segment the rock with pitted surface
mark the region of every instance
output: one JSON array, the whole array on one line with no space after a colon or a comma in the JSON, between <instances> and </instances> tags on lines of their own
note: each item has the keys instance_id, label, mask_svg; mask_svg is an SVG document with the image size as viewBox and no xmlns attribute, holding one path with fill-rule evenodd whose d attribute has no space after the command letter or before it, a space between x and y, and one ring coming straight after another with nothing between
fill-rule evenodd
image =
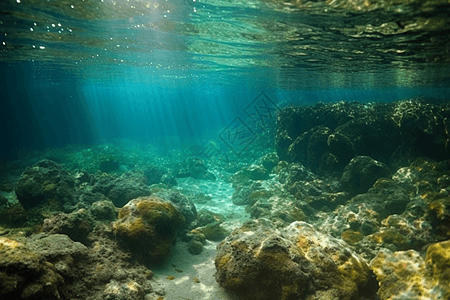
<instances>
[{"instance_id":1,"label":"rock with pitted surface","mask_svg":"<svg viewBox=\"0 0 450 300\"><path fill-rule=\"evenodd\" d=\"M235 293L241 300L262 300L325 299L332 298L344 300L357 299L376 299L377 283L367 263L350 249L342 242L332 237L317 231L310 225L304 222L295 222L281 230L274 230L264 221L258 220L249 222L232 232L218 247L218 253L215 260L215 265L217 270L216 279L222 287Z\"/></svg>"},{"instance_id":2,"label":"rock with pitted surface","mask_svg":"<svg viewBox=\"0 0 450 300\"><path fill-rule=\"evenodd\" d=\"M147 180L143 174L138 172L127 172L118 177L108 174L102 174L94 186L92 190L93 193L101 193L111 200L116 207L122 207L129 201L136 198L151 195L151 189L146 183Z\"/></svg>"},{"instance_id":3,"label":"rock with pitted surface","mask_svg":"<svg viewBox=\"0 0 450 300\"><path fill-rule=\"evenodd\" d=\"M378 179L384 177L390 178L391 174L390 170L385 164L366 156L357 156L351 160L349 164L345 167L341 179L341 185L342 189L348 192L352 196L364 193L368 191L376 181Z\"/></svg>"},{"instance_id":4,"label":"rock with pitted surface","mask_svg":"<svg viewBox=\"0 0 450 300\"><path fill-rule=\"evenodd\" d=\"M381 300L400 300L405 299L432 300L449 299L450 295L450 282L449 278L450 258L450 241L445 241L431 245L428 249L424 260L421 254L414 250L402 251L394 252L386 250L379 252L377 256L370 262L370 267L374 272L380 285L378 293Z\"/></svg>"},{"instance_id":5,"label":"rock with pitted surface","mask_svg":"<svg viewBox=\"0 0 450 300\"><path fill-rule=\"evenodd\" d=\"M45 260L44 256L39 253L32 250L24 243L11 239L0 237L0 299L5 300L28 299L46 299L53 300L60 299L59 289L64 281L62 276L57 272L57 268L52 264Z\"/></svg>"},{"instance_id":6,"label":"rock with pitted surface","mask_svg":"<svg viewBox=\"0 0 450 300\"><path fill-rule=\"evenodd\" d=\"M164 202L161 198L154 196L142 197L130 201L119 211L119 218L116 222L112 223L113 232L121 242L121 244L134 253L151 262L158 262L165 258L169 253L176 235L176 231L185 221L184 217L171 203Z\"/></svg>"},{"instance_id":7,"label":"rock with pitted surface","mask_svg":"<svg viewBox=\"0 0 450 300\"><path fill-rule=\"evenodd\" d=\"M75 189L75 180L67 170L66 170L60 165L50 160L44 159L32 166L26 168L18 180L15 188L15 192L20 203L27 209L35 207L41 204L55 204L62 205L66 203L73 204L76 202Z\"/></svg>"}]
</instances>

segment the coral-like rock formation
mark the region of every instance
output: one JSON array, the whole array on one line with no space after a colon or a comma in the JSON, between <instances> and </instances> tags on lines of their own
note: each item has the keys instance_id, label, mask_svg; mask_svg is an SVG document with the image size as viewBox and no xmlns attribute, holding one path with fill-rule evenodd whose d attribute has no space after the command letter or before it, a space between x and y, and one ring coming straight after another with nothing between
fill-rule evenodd
<instances>
[{"instance_id":1,"label":"coral-like rock formation","mask_svg":"<svg viewBox=\"0 0 450 300\"><path fill-rule=\"evenodd\" d=\"M90 243L87 238L94 228L94 221L88 211L84 209L79 210L68 214L63 213L59 213L49 218L44 220L43 227L42 226L43 231L52 234L64 234L68 235L71 239L77 242L80 242L86 245Z\"/></svg>"},{"instance_id":2,"label":"coral-like rock formation","mask_svg":"<svg viewBox=\"0 0 450 300\"><path fill-rule=\"evenodd\" d=\"M375 273L380 286L378 293L381 300L389 299L394 300L406 299L429 300L449 299L450 295L450 281L449 277L450 263L450 240L432 245L428 248L425 261L418 252L413 250L393 252L385 250L381 252L371 261L370 266Z\"/></svg>"},{"instance_id":3,"label":"coral-like rock formation","mask_svg":"<svg viewBox=\"0 0 450 300\"><path fill-rule=\"evenodd\" d=\"M216 278L221 286L237 294L240 299L264 300L318 299L336 298L341 300L362 298L375 299L377 286L374 276L366 262L338 240L317 231L309 224L302 222L295 222L283 229L278 231L273 229L262 221L253 221L232 232L218 247L218 252L215 262L217 271Z\"/></svg>"},{"instance_id":4,"label":"coral-like rock formation","mask_svg":"<svg viewBox=\"0 0 450 300\"><path fill-rule=\"evenodd\" d=\"M14 239L0 238L0 299L5 300L27 299L34 300L38 299L85 300L116 299L143 299L145 295L149 295L154 291L149 280L153 275L151 271L141 265L128 263L129 255L120 250L115 241L105 237L110 235L106 226L100 225L95 234L91 236L92 245L87 247L80 243L72 241L67 235L40 233L27 238L19 237Z\"/></svg>"},{"instance_id":5,"label":"coral-like rock formation","mask_svg":"<svg viewBox=\"0 0 450 300\"><path fill-rule=\"evenodd\" d=\"M23 243L6 238L0 237L0 298L5 300L28 299L60 299L58 288L63 282L63 278L57 271L54 265L45 260L44 256L31 250Z\"/></svg>"}]
</instances>

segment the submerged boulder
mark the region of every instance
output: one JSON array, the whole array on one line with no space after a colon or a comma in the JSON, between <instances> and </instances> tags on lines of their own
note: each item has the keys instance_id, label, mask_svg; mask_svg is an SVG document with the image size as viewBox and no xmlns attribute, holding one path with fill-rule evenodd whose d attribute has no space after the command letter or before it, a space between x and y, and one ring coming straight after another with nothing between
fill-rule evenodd
<instances>
[{"instance_id":1,"label":"submerged boulder","mask_svg":"<svg viewBox=\"0 0 450 300\"><path fill-rule=\"evenodd\" d=\"M171 247L176 235L177 229L184 223L185 219L172 204L165 202L160 198L153 196L151 197L141 197L130 201L119 211L119 219L112 224L113 231L124 246L134 253L140 255L145 259L151 262L158 262L165 258L170 252Z\"/></svg>"},{"instance_id":2,"label":"submerged boulder","mask_svg":"<svg viewBox=\"0 0 450 300\"><path fill-rule=\"evenodd\" d=\"M421 254L414 250L402 251L394 252L386 250L379 252L377 256L371 261L370 265L375 273L380 285L378 293L381 300L419 299L428 300L449 299L450 295L450 281L449 277L450 263L450 241L444 241L430 246L427 251L425 260L422 258Z\"/></svg>"},{"instance_id":3,"label":"submerged boulder","mask_svg":"<svg viewBox=\"0 0 450 300\"><path fill-rule=\"evenodd\" d=\"M106 174L101 176L94 186L92 190L93 193L100 193L104 195L112 201L116 207L122 207L129 201L136 198L151 195L151 191L150 187L146 183L146 179L144 175L137 172L130 172L121 175L120 177L115 177L111 175Z\"/></svg>"},{"instance_id":4,"label":"submerged boulder","mask_svg":"<svg viewBox=\"0 0 450 300\"><path fill-rule=\"evenodd\" d=\"M352 196L353 196L367 192L378 179L384 177L390 177L391 173L389 169L385 164L366 156L358 156L353 158L350 162L345 168L341 178L341 187L346 191Z\"/></svg>"},{"instance_id":5,"label":"submerged boulder","mask_svg":"<svg viewBox=\"0 0 450 300\"><path fill-rule=\"evenodd\" d=\"M54 215L49 218L45 219L42 228L43 231L52 234L65 234L75 241L80 242L86 245L90 244L87 237L93 231L95 227L95 222L88 210L80 209L69 214L63 213L59 213Z\"/></svg>"},{"instance_id":6,"label":"submerged boulder","mask_svg":"<svg viewBox=\"0 0 450 300\"><path fill-rule=\"evenodd\" d=\"M50 160L44 159L32 166L26 168L17 182L15 189L15 192L19 201L26 209L35 207L41 204L56 203L60 205L67 203L74 204L76 200L75 193L75 179L71 176L69 172L60 165Z\"/></svg>"},{"instance_id":7,"label":"submerged boulder","mask_svg":"<svg viewBox=\"0 0 450 300\"><path fill-rule=\"evenodd\" d=\"M246 223L240 228L232 232L218 247L218 253L215 260L215 265L217 270L216 279L222 287L235 293L242 300L265 300L323 299L334 298L342 300L349 299L376 299L377 284L372 272L366 262L351 250L342 242L332 237L317 231L310 225L304 222L295 222L280 231L272 229L270 225L263 221L259 220Z\"/></svg>"},{"instance_id":8,"label":"submerged boulder","mask_svg":"<svg viewBox=\"0 0 450 300\"><path fill-rule=\"evenodd\" d=\"M59 289L63 282L63 278L57 271L54 265L46 261L44 256L32 250L23 243L0 236L0 299L4 300L27 299L60 299Z\"/></svg>"},{"instance_id":9,"label":"submerged boulder","mask_svg":"<svg viewBox=\"0 0 450 300\"><path fill-rule=\"evenodd\" d=\"M177 191L166 190L165 192L161 192L156 195L165 200L170 202L183 216L185 219L185 225L187 226L196 219L198 215L196 207L194 203L189 199L181 193Z\"/></svg>"}]
</instances>

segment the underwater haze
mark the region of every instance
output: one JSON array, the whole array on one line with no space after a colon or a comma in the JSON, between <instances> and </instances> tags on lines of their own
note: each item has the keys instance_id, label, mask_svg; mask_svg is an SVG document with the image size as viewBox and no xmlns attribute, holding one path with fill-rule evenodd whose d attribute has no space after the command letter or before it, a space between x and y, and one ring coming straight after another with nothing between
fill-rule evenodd
<instances>
[{"instance_id":1,"label":"underwater haze","mask_svg":"<svg viewBox=\"0 0 450 300\"><path fill-rule=\"evenodd\" d=\"M2 154L13 157L17 151L58 147L76 143L91 144L118 138L155 142L170 138L172 143L200 138L210 138L223 128L264 90L273 101L281 105L337 101L354 101L363 102L392 101L420 96L443 98L448 97L450 52L449 23L450 8L447 1L277 1L240 1L192 0L188 1L136 0L84 0L77 1L5 0L0 5L0 46L2 117Z\"/></svg>"}]
</instances>

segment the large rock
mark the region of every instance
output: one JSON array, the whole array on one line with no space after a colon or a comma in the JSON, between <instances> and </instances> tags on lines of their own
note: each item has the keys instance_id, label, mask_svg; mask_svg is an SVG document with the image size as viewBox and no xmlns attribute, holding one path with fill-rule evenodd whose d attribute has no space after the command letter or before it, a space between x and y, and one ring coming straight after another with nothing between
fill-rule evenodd
<instances>
[{"instance_id":1,"label":"large rock","mask_svg":"<svg viewBox=\"0 0 450 300\"><path fill-rule=\"evenodd\" d=\"M146 179L143 174L131 172L123 174L119 177L115 177L111 175L106 174L102 175L102 176L94 186L92 190L93 193L101 193L107 197L113 202L115 206L122 207L129 201L136 198L151 195L151 191L150 187L146 183Z\"/></svg>"},{"instance_id":2,"label":"large rock","mask_svg":"<svg viewBox=\"0 0 450 300\"><path fill-rule=\"evenodd\" d=\"M65 278L73 277L75 273L79 272L78 268L81 261L85 260L89 251L87 247L79 242L75 242L66 235L64 234L54 234L50 235L43 233L31 237L28 243L28 247L33 251L43 256L46 260L54 265L58 273Z\"/></svg>"},{"instance_id":3,"label":"large rock","mask_svg":"<svg viewBox=\"0 0 450 300\"><path fill-rule=\"evenodd\" d=\"M46 299L70 299L74 300L93 299L143 299L145 294L153 299L155 295L150 295L153 291L150 280L153 273L141 264L130 264L128 253L124 252L117 246L117 242L105 236L110 236L110 227L99 225L92 237L93 246L88 248L80 243L72 241L67 235L40 233L27 238L19 237L15 240L0 237L0 299L5 300L25 299L29 300Z\"/></svg>"},{"instance_id":4,"label":"large rock","mask_svg":"<svg viewBox=\"0 0 450 300\"><path fill-rule=\"evenodd\" d=\"M124 246L134 253L142 256L142 258L151 262L158 262L165 258L170 252L171 247L176 235L177 229L184 223L185 219L172 204L165 202L160 198L153 196L151 197L141 197L130 201L119 211L119 220L112 224L113 231Z\"/></svg>"},{"instance_id":5,"label":"large rock","mask_svg":"<svg viewBox=\"0 0 450 300\"><path fill-rule=\"evenodd\" d=\"M389 169L385 164L366 156L358 156L353 158L350 162L345 168L341 178L341 185L342 189L348 192L352 196L364 193L368 191L376 181L378 179L382 177L390 177L391 173Z\"/></svg>"},{"instance_id":6,"label":"large rock","mask_svg":"<svg viewBox=\"0 0 450 300\"><path fill-rule=\"evenodd\" d=\"M261 220L247 223L242 227L232 232L218 247L218 253L215 260L215 265L217 270L216 279L222 287L237 294L240 300L317 299L376 299L377 284L373 275L366 262L348 248L345 244L338 240L314 230L312 226L304 222L295 222L282 230L277 231Z\"/></svg>"},{"instance_id":7,"label":"large rock","mask_svg":"<svg viewBox=\"0 0 450 300\"><path fill-rule=\"evenodd\" d=\"M173 190L163 190L155 194L159 197L169 202L182 214L185 219L185 225L187 226L196 219L198 215L196 207L194 203L180 192L176 190L172 191Z\"/></svg>"},{"instance_id":8,"label":"large rock","mask_svg":"<svg viewBox=\"0 0 450 300\"><path fill-rule=\"evenodd\" d=\"M328 151L328 147L327 142L328 138L331 133L330 128L323 126L317 126L299 136L288 148L288 154L292 161L300 162L314 171L320 166L321 157Z\"/></svg>"},{"instance_id":9,"label":"large rock","mask_svg":"<svg viewBox=\"0 0 450 300\"><path fill-rule=\"evenodd\" d=\"M147 179L147 184L150 185L161 183L168 184L166 185L172 186L177 185L177 181L176 180L166 169L156 166L149 166L148 168L144 170L144 175Z\"/></svg>"},{"instance_id":10,"label":"large rock","mask_svg":"<svg viewBox=\"0 0 450 300\"><path fill-rule=\"evenodd\" d=\"M68 171L64 170L62 166L50 160L42 160L34 165L26 168L19 179L16 185L15 192L21 204L26 208L30 208L35 207L41 204L57 203L62 205L66 203L73 204L76 202L75 191L75 180Z\"/></svg>"},{"instance_id":11,"label":"large rock","mask_svg":"<svg viewBox=\"0 0 450 300\"><path fill-rule=\"evenodd\" d=\"M62 276L58 273L54 265L46 261L44 256L30 249L23 243L0 236L0 299L5 300L28 299L60 299L59 288L63 282Z\"/></svg>"},{"instance_id":12,"label":"large rock","mask_svg":"<svg viewBox=\"0 0 450 300\"><path fill-rule=\"evenodd\" d=\"M446 241L431 245L428 249L425 260L422 257L418 252L413 250L393 252L386 250L379 252L377 256L371 261L370 265L375 273L380 285L378 293L381 300L401 300L406 299L431 300L450 299L450 241Z\"/></svg>"},{"instance_id":13,"label":"large rock","mask_svg":"<svg viewBox=\"0 0 450 300\"><path fill-rule=\"evenodd\" d=\"M277 119L276 148L280 160L289 160L288 148L299 136L313 128L319 126L324 126L333 131L339 126L344 124L356 118L364 118L369 112L370 108L362 104L355 102L347 102L341 101L341 102L325 104L319 103L313 106L305 106L301 107L289 106L279 111Z\"/></svg>"},{"instance_id":14,"label":"large rock","mask_svg":"<svg viewBox=\"0 0 450 300\"><path fill-rule=\"evenodd\" d=\"M89 244L88 237L89 233L93 231L95 227L94 221L92 217L87 210L83 209L78 210L69 214L63 213L59 213L52 216L44 220L42 227L42 231L52 234L65 234L75 241L80 242L86 245Z\"/></svg>"}]
</instances>

